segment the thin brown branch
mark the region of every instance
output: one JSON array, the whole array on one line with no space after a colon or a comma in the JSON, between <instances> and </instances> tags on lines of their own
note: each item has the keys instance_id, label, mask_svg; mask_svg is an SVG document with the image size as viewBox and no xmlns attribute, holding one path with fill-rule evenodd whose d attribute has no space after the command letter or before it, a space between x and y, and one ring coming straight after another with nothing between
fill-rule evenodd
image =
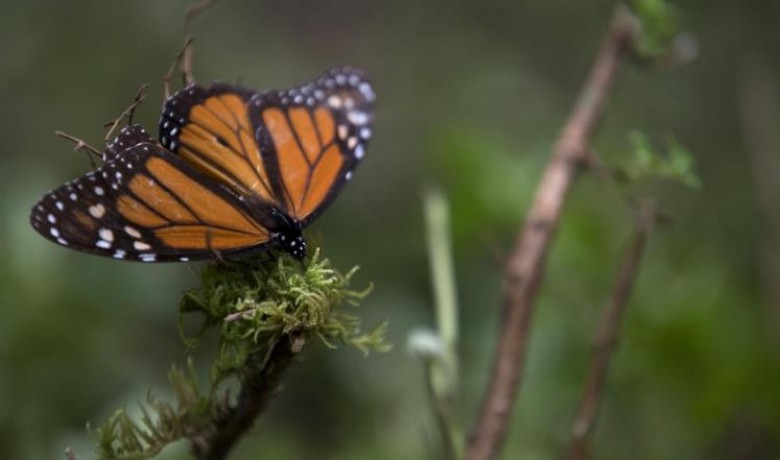
<instances>
[{"instance_id":1,"label":"thin brown branch","mask_svg":"<svg viewBox=\"0 0 780 460\"><path fill-rule=\"evenodd\" d=\"M189 51L192 47L193 39L191 36L187 36L183 47L177 55L169 68L168 72L163 76L164 94L163 106L171 94L170 83L174 74L178 68L182 72L185 86L195 81L191 70L191 51Z\"/></svg>"},{"instance_id":2,"label":"thin brown branch","mask_svg":"<svg viewBox=\"0 0 780 460\"><path fill-rule=\"evenodd\" d=\"M624 8L618 8L606 38L570 116L554 146L551 158L536 193L534 201L506 265L503 307L504 315L501 333L497 347L492 377L467 446L466 457L470 460L486 460L498 457L505 438L525 359L534 304L543 273L545 256L558 224L564 200L581 165L586 159L590 138L601 115L604 103L631 42L638 32L637 20Z\"/></svg>"},{"instance_id":3,"label":"thin brown branch","mask_svg":"<svg viewBox=\"0 0 780 460\"><path fill-rule=\"evenodd\" d=\"M182 74L184 85L189 86L195 82L192 71L192 47L188 45L193 40L192 25L194 19L204 11L210 8L216 4L218 0L199 0L189 5L185 10L185 22L184 26L185 32L185 45L181 65Z\"/></svg>"},{"instance_id":4,"label":"thin brown branch","mask_svg":"<svg viewBox=\"0 0 780 460\"><path fill-rule=\"evenodd\" d=\"M306 345L306 336L299 335L286 338L277 343L268 356L252 356L245 367L251 370L241 377L241 387L237 400L216 423L216 431L205 438L192 439L192 448L194 456L199 460L220 460L225 459L238 442L254 424L255 420L265 409L272 398L277 392L282 378L293 361Z\"/></svg>"},{"instance_id":5,"label":"thin brown branch","mask_svg":"<svg viewBox=\"0 0 780 460\"><path fill-rule=\"evenodd\" d=\"M103 154L85 141L77 137L62 131L55 131L55 134L60 137L70 141L75 144L74 151L78 151L82 150L87 152L87 156L93 169L95 169L98 167L94 157L102 158Z\"/></svg>"},{"instance_id":6,"label":"thin brown branch","mask_svg":"<svg viewBox=\"0 0 780 460\"><path fill-rule=\"evenodd\" d=\"M583 394L578 412L573 425L569 448L569 458L573 460L581 460L586 458L589 441L602 397L604 385L610 360L617 343L621 324L621 319L627 307L647 240L658 218L658 213L654 205L648 202L639 202L634 232L619 269L611 299L605 309L595 341Z\"/></svg>"},{"instance_id":7,"label":"thin brown branch","mask_svg":"<svg viewBox=\"0 0 780 460\"><path fill-rule=\"evenodd\" d=\"M116 129L123 120L127 117L128 124L132 124L132 120L134 115L135 110L143 101L147 96L145 92L149 85L147 84L142 84L137 91L133 101L118 117L111 121L107 122L104 126L109 128L104 138L104 141L107 145L111 140Z\"/></svg>"}]
</instances>

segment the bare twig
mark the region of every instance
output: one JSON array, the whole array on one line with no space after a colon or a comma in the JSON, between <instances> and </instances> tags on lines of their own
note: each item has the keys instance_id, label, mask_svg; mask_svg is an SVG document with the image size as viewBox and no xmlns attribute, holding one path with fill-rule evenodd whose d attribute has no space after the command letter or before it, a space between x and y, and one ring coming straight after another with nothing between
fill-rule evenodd
<instances>
[{"instance_id":1,"label":"bare twig","mask_svg":"<svg viewBox=\"0 0 780 460\"><path fill-rule=\"evenodd\" d=\"M127 117L128 124L132 124L132 120L134 115L135 110L143 101L147 96L145 92L149 85L147 84L142 84L136 92L133 103L122 112L118 117L111 121L107 122L104 126L109 128L106 133L104 140L107 145L110 142L116 129L123 120Z\"/></svg>"},{"instance_id":2,"label":"bare twig","mask_svg":"<svg viewBox=\"0 0 780 460\"><path fill-rule=\"evenodd\" d=\"M611 299L604 312L594 344L590 365L578 413L573 424L569 450L570 459L577 460L586 459L589 438L593 428L600 403L610 359L617 343L622 317L627 307L644 249L648 238L659 216L657 209L651 202L639 202L634 232L619 269Z\"/></svg>"},{"instance_id":3,"label":"bare twig","mask_svg":"<svg viewBox=\"0 0 780 460\"><path fill-rule=\"evenodd\" d=\"M97 169L97 164L94 159L94 157L102 158L103 154L98 150L83 140L70 134L58 130L54 133L60 137L70 141L75 144L74 151L78 151L82 150L88 153L87 156L93 169Z\"/></svg>"},{"instance_id":4,"label":"bare twig","mask_svg":"<svg viewBox=\"0 0 780 460\"><path fill-rule=\"evenodd\" d=\"M467 446L466 457L471 460L485 460L497 457L505 438L517 388L522 376L534 303L543 274L545 256L558 224L564 199L581 165L586 159L589 141L617 72L631 43L640 29L636 20L625 8L618 8L606 39L601 48L577 102L553 149L552 156L536 193L534 201L506 265L503 307L504 311L503 325L496 352L492 377Z\"/></svg>"},{"instance_id":5,"label":"bare twig","mask_svg":"<svg viewBox=\"0 0 780 460\"><path fill-rule=\"evenodd\" d=\"M192 70L192 55L193 49L192 45L193 41L192 25L195 18L203 12L216 4L218 0L197 0L186 7L184 14L184 28L185 42L183 47L174 60L167 73L163 76L164 92L163 106L171 94L170 83L174 73L178 69L181 73L184 87L192 85L195 81Z\"/></svg>"},{"instance_id":6,"label":"bare twig","mask_svg":"<svg viewBox=\"0 0 780 460\"><path fill-rule=\"evenodd\" d=\"M780 124L780 87L777 83L778 73L767 64L768 60L756 57L747 62L739 82L739 91L743 137L752 161L756 198L765 223L762 229L760 248L761 278L762 289L771 316L776 327L771 336L776 337L780 327L780 260L777 256L780 252L780 173L780 134L777 129Z\"/></svg>"},{"instance_id":7,"label":"bare twig","mask_svg":"<svg viewBox=\"0 0 780 460\"><path fill-rule=\"evenodd\" d=\"M177 68L182 72L185 85L187 85L195 81L193 76L192 78L191 65L191 51L190 51L193 41L193 37L187 36L183 47L177 55L169 68L168 72L163 76L164 94L163 106L171 94L170 83L174 73L176 72Z\"/></svg>"},{"instance_id":8,"label":"bare twig","mask_svg":"<svg viewBox=\"0 0 780 460\"><path fill-rule=\"evenodd\" d=\"M74 151L84 150L93 155L98 157L102 157L102 152L101 152L89 144L85 141L79 138L65 132L59 130L54 133L60 137L70 141L75 144Z\"/></svg>"},{"instance_id":9,"label":"bare twig","mask_svg":"<svg viewBox=\"0 0 780 460\"><path fill-rule=\"evenodd\" d=\"M192 28L192 24L195 18L204 11L210 8L217 3L217 0L199 0L189 5L185 10L185 22L184 26L185 32L185 45L182 62L182 76L184 81L184 85L188 86L194 83L192 71L192 47L188 44L193 40Z\"/></svg>"},{"instance_id":10,"label":"bare twig","mask_svg":"<svg viewBox=\"0 0 780 460\"><path fill-rule=\"evenodd\" d=\"M205 438L191 439L193 454L199 460L220 460L225 459L241 438L253 425L257 417L266 407L271 398L276 394L282 378L288 368L292 363L295 357L305 346L307 341L303 334L282 339L276 344L268 356L251 356L246 368L252 370L241 377L241 388L236 403L229 408L221 420L216 421L216 431L212 434Z\"/></svg>"}]
</instances>

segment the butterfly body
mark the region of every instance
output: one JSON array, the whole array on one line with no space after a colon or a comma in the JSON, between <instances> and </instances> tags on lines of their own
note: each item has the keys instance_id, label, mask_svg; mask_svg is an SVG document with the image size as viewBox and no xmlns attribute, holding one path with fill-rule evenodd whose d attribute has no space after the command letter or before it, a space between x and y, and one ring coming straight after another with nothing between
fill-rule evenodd
<instances>
[{"instance_id":1,"label":"butterfly body","mask_svg":"<svg viewBox=\"0 0 780 460\"><path fill-rule=\"evenodd\" d=\"M270 247L281 249L301 260L306 254L306 244L301 232L330 204L353 173L372 134L374 91L359 70L334 69L308 84L287 90L259 92L227 84L186 87L167 100L160 121L160 143L154 140L138 125L127 126L106 149L103 166L47 194L32 210L32 226L51 241L86 252L122 259L150 262L202 260L245 255Z\"/></svg>"}]
</instances>

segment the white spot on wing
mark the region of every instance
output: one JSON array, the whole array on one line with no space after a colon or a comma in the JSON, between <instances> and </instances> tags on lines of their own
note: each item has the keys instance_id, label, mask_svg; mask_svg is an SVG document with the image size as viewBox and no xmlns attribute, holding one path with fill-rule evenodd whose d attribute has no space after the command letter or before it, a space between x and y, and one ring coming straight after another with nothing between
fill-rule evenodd
<instances>
[{"instance_id":1,"label":"white spot on wing","mask_svg":"<svg viewBox=\"0 0 780 460\"><path fill-rule=\"evenodd\" d=\"M125 226L124 229L127 234L134 238L140 238L141 236L140 232L136 229L132 227L128 226Z\"/></svg>"},{"instance_id":2,"label":"white spot on wing","mask_svg":"<svg viewBox=\"0 0 780 460\"><path fill-rule=\"evenodd\" d=\"M336 95L333 95L328 98L328 105L333 108L336 109L340 108L342 105L342 98Z\"/></svg>"},{"instance_id":3,"label":"white spot on wing","mask_svg":"<svg viewBox=\"0 0 780 460\"><path fill-rule=\"evenodd\" d=\"M339 125L337 129L338 137L343 140L348 136L348 127L345 125Z\"/></svg>"},{"instance_id":4,"label":"white spot on wing","mask_svg":"<svg viewBox=\"0 0 780 460\"><path fill-rule=\"evenodd\" d=\"M350 122L355 125L360 126L367 124L369 120L369 117L367 113L362 111L350 111L347 113L347 117Z\"/></svg>"},{"instance_id":5,"label":"white spot on wing","mask_svg":"<svg viewBox=\"0 0 780 460\"><path fill-rule=\"evenodd\" d=\"M91 215L96 218L102 218L105 214L105 207L101 204L97 204L92 206L91 205L88 209L88 210Z\"/></svg>"},{"instance_id":6,"label":"white spot on wing","mask_svg":"<svg viewBox=\"0 0 780 460\"><path fill-rule=\"evenodd\" d=\"M358 85L358 90L364 97L368 102L373 102L376 97L374 92L370 84L364 82Z\"/></svg>"},{"instance_id":7,"label":"white spot on wing","mask_svg":"<svg viewBox=\"0 0 780 460\"><path fill-rule=\"evenodd\" d=\"M134 243L134 247L136 250L143 251L151 249L150 245L140 241L135 241Z\"/></svg>"},{"instance_id":8,"label":"white spot on wing","mask_svg":"<svg viewBox=\"0 0 780 460\"><path fill-rule=\"evenodd\" d=\"M109 229L105 228L101 228L98 233L100 237L108 242L113 242L114 238L113 232Z\"/></svg>"}]
</instances>

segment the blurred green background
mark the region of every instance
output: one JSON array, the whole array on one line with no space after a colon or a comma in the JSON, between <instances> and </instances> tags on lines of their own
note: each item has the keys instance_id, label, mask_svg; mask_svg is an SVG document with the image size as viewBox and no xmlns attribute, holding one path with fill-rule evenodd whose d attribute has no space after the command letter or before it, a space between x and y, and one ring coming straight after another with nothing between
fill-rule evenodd
<instances>
[{"instance_id":1,"label":"blurred green background","mask_svg":"<svg viewBox=\"0 0 780 460\"><path fill-rule=\"evenodd\" d=\"M420 193L428 180L440 183L452 201L455 258L462 323L463 412L469 421L478 407L487 378L500 314L501 275L496 256L509 248L550 150L609 22L614 2L544 1L249 1L225 0L195 20L194 76L202 82L218 79L263 88L283 88L305 81L334 65L359 65L372 75L378 96L375 138L355 178L335 204L310 230L337 267L362 266L356 285L377 285L360 312L368 326L388 318L394 351L363 358L357 351L310 347L254 434L241 444L234 458L417 459L436 455L420 365L404 351L409 329L433 322ZM767 293L779 288L762 269L761 259L773 260L770 227L757 198L754 162L741 126L740 88L752 87L749 71L758 60L775 74L764 80L777 85L780 68L780 1L708 1L678 1L683 25L699 39L700 56L688 66L672 69L626 68L610 101L594 147L609 162L620 162L630 150L629 131L638 128L659 146L671 135L694 154L704 187L698 193L667 181L645 187L674 218L674 225L657 230L650 242L610 372L593 446L595 459L780 458L780 323ZM83 459L92 457L84 423L98 424L116 408L142 399L150 386L165 398L169 365L184 358L176 327L176 306L182 290L196 283L193 265L147 265L117 262L60 248L39 237L27 223L29 208L45 191L88 170L87 159L52 133L59 128L100 145L104 124L126 107L140 83L152 83L151 96L138 112L138 121L155 130L162 96L160 80L183 42L183 2L4 1L0 18L0 242L0 453L7 459L61 459L64 447L73 446ZM631 212L611 183L585 174L573 189L550 261L533 326L531 352L504 459L559 459L565 448L579 399L593 335L631 225ZM161 459L186 458L186 445L166 451ZM780 182L780 169L763 176Z\"/></svg>"}]
</instances>

